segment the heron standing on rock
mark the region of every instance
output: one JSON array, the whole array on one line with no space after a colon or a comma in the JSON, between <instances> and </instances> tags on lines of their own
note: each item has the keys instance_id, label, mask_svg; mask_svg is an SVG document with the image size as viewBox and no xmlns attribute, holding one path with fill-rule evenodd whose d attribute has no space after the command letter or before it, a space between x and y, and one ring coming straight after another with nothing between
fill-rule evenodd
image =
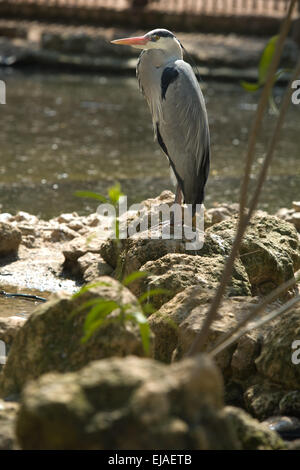
<instances>
[{"instance_id":1,"label":"heron standing on rock","mask_svg":"<svg viewBox=\"0 0 300 470\"><path fill-rule=\"evenodd\" d=\"M156 29L140 37L136 37L114 40L112 44L127 45L143 50L139 57L136 70L140 88L147 100L152 117L155 135L160 146L168 158L171 170L171 177L174 183L177 184L175 202L179 204L183 202L191 205L194 216L197 204L202 204L204 199L204 189L208 177L210 160L210 137L206 107L201 89L191 66L183 60L183 48L180 42L173 33L165 29Z\"/></svg>"}]
</instances>

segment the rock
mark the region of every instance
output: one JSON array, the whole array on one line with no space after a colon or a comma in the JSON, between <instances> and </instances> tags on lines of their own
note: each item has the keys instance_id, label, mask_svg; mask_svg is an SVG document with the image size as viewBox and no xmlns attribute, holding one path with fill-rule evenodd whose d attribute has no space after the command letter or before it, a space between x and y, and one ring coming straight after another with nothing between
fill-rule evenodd
<instances>
[{"instance_id":1,"label":"rock","mask_svg":"<svg viewBox=\"0 0 300 470\"><path fill-rule=\"evenodd\" d=\"M113 270L111 266L110 266L102 259L100 255L88 252L79 258L78 259L78 269L81 276L82 276L85 283L91 282L98 277L112 274Z\"/></svg>"},{"instance_id":2,"label":"rock","mask_svg":"<svg viewBox=\"0 0 300 470\"><path fill-rule=\"evenodd\" d=\"M45 232L44 239L45 241L49 241L55 243L62 242L70 240L72 240L77 237L77 232L71 229L67 226L63 224L58 225L60 226L55 227L49 231Z\"/></svg>"},{"instance_id":3,"label":"rock","mask_svg":"<svg viewBox=\"0 0 300 470\"><path fill-rule=\"evenodd\" d=\"M253 330L241 336L241 337L238 341L236 349L233 354L231 362L231 366L232 376L241 380L246 379L250 376L256 373L255 359L259 356L260 351L262 342L260 334L257 330Z\"/></svg>"},{"instance_id":4,"label":"rock","mask_svg":"<svg viewBox=\"0 0 300 470\"><path fill-rule=\"evenodd\" d=\"M149 317L149 323L151 328L155 335L154 346L154 357L159 360L166 362L170 362L174 353L174 359L180 359L190 348L204 321L213 294L198 286L188 288L166 303L156 312ZM247 314L255 299L240 297L234 297L229 299L225 299L220 309L217 320L213 324L206 346L209 349L221 335L231 330L242 317ZM224 372L229 368L234 350L236 345L224 350L221 354L217 356L217 363ZM246 369L252 368L254 361L253 356L251 366L247 364Z\"/></svg>"},{"instance_id":5,"label":"rock","mask_svg":"<svg viewBox=\"0 0 300 470\"><path fill-rule=\"evenodd\" d=\"M52 371L66 372L76 370L85 365L92 360L113 356L124 356L129 354L144 355L142 343L138 326L130 321L126 321L124 325L116 319L117 311L111 313L108 321L101 326L88 341L82 344L83 326L88 308L74 315L74 311L88 301L100 298L117 301L123 305L132 305L133 311L139 311L139 304L129 290L123 287L116 281L108 277L98 278L99 284L78 297L74 298L62 294L42 305L37 308L16 335L0 378L0 396L5 396L19 392L27 381L38 377L44 373Z\"/></svg>"},{"instance_id":6,"label":"rock","mask_svg":"<svg viewBox=\"0 0 300 470\"><path fill-rule=\"evenodd\" d=\"M298 418L286 416L273 416L262 422L262 424L266 424L270 429L277 432L283 439L288 440L292 440L296 439L300 437L300 421Z\"/></svg>"},{"instance_id":7,"label":"rock","mask_svg":"<svg viewBox=\"0 0 300 470\"><path fill-rule=\"evenodd\" d=\"M297 212L293 213L291 220L291 223L294 224L297 230L300 231L300 212Z\"/></svg>"},{"instance_id":8,"label":"rock","mask_svg":"<svg viewBox=\"0 0 300 470\"><path fill-rule=\"evenodd\" d=\"M277 216L292 224L296 227L297 231L300 232L300 202L295 200L292 204L292 209L283 208L281 209L277 212Z\"/></svg>"},{"instance_id":9,"label":"rock","mask_svg":"<svg viewBox=\"0 0 300 470\"><path fill-rule=\"evenodd\" d=\"M0 450L14 450L18 449L18 445L16 441L15 434L15 426L16 416L18 409L18 404L13 402L6 402L0 399Z\"/></svg>"},{"instance_id":10,"label":"rock","mask_svg":"<svg viewBox=\"0 0 300 470\"><path fill-rule=\"evenodd\" d=\"M287 415L291 416L298 417L300 418L300 392L297 390L293 391L291 391L284 395L280 401L279 406L280 413L283 415ZM300 436L300 425L298 425L299 429L299 438Z\"/></svg>"},{"instance_id":11,"label":"rock","mask_svg":"<svg viewBox=\"0 0 300 470\"><path fill-rule=\"evenodd\" d=\"M142 359L137 357L113 358L94 362L78 372L65 374L47 374L27 385L23 393L17 424L17 435L22 449L135 449L238 449L235 437L222 413L222 381L219 372L210 360L203 355L195 359L189 359L169 367L148 359Z\"/></svg>"},{"instance_id":12,"label":"rock","mask_svg":"<svg viewBox=\"0 0 300 470\"><path fill-rule=\"evenodd\" d=\"M284 394L284 393L280 388L268 383L261 383L261 379L257 377L256 384L252 385L245 391L244 395L244 399L246 406L247 410L259 420L264 420L271 416L279 414L279 403Z\"/></svg>"},{"instance_id":13,"label":"rock","mask_svg":"<svg viewBox=\"0 0 300 470\"><path fill-rule=\"evenodd\" d=\"M141 267L140 271L148 273L148 277L140 279L131 285L130 289L138 296L149 289L163 288L169 291L168 293L154 297L150 300L157 309L165 302L169 300L178 293L191 286L198 286L213 291L218 285L224 265L224 258L221 256L208 257L193 255L174 253L170 253L155 261L150 261ZM235 265L231 283L227 290L228 296L240 295L251 296L251 287L246 273L242 264L237 260Z\"/></svg>"},{"instance_id":14,"label":"rock","mask_svg":"<svg viewBox=\"0 0 300 470\"><path fill-rule=\"evenodd\" d=\"M112 267L107 264L99 254L103 241L94 236L95 237L78 237L66 245L63 250L63 254L65 259L63 265L63 270L85 282L89 282L98 277L103 275L107 275L111 274L113 270Z\"/></svg>"},{"instance_id":15,"label":"rock","mask_svg":"<svg viewBox=\"0 0 300 470\"><path fill-rule=\"evenodd\" d=\"M206 227L214 225L214 224L222 222L222 221L232 217L234 215L238 214L239 210L239 204L223 204L216 207L211 208L206 211L206 216L207 220Z\"/></svg>"},{"instance_id":16,"label":"rock","mask_svg":"<svg viewBox=\"0 0 300 470\"><path fill-rule=\"evenodd\" d=\"M268 215L256 214L251 221L248 229L242 243L240 251L240 258L248 275L254 293L260 293L265 294L287 280L293 277L294 273L300 266L300 244L297 232L293 226L277 217ZM214 225L207 230L208 233L218 235L231 244L233 241L237 219L234 217Z\"/></svg>"},{"instance_id":17,"label":"rock","mask_svg":"<svg viewBox=\"0 0 300 470\"><path fill-rule=\"evenodd\" d=\"M9 222L11 221L13 217L12 214L8 213L0 213L0 223L4 222L5 223Z\"/></svg>"},{"instance_id":18,"label":"rock","mask_svg":"<svg viewBox=\"0 0 300 470\"><path fill-rule=\"evenodd\" d=\"M13 256L17 255L19 246L21 242L22 236L20 230L9 223L4 222L0 222L0 257L8 255L13 255Z\"/></svg>"},{"instance_id":19,"label":"rock","mask_svg":"<svg viewBox=\"0 0 300 470\"><path fill-rule=\"evenodd\" d=\"M297 212L300 212L300 201L293 201L292 206L293 206L293 210Z\"/></svg>"},{"instance_id":20,"label":"rock","mask_svg":"<svg viewBox=\"0 0 300 470\"><path fill-rule=\"evenodd\" d=\"M27 222L25 223L32 225L30 226L36 225L39 219L34 215L28 213L24 211L20 211L14 216L13 216L11 220L18 222Z\"/></svg>"},{"instance_id":21,"label":"rock","mask_svg":"<svg viewBox=\"0 0 300 470\"><path fill-rule=\"evenodd\" d=\"M204 351L209 351L219 338L229 331L248 314L255 301L250 298L238 297L234 297L229 299L224 299L219 311L216 319L212 325L204 347ZM178 328L178 343L172 359L177 360L181 358L188 352L196 337L200 332L206 317L209 306L209 302L205 302L205 295L203 301L203 305L199 305L193 309L184 321L182 321ZM231 365L232 357L237 345L234 342L231 346L218 353L215 358L216 362L222 371L225 378L232 375ZM248 370L254 363L254 357L253 362L248 365Z\"/></svg>"},{"instance_id":22,"label":"rock","mask_svg":"<svg viewBox=\"0 0 300 470\"><path fill-rule=\"evenodd\" d=\"M26 321L26 319L22 317L15 315L14 316L6 317L0 317L0 340L4 341L8 349L11 345L19 329L23 326Z\"/></svg>"},{"instance_id":23,"label":"rock","mask_svg":"<svg viewBox=\"0 0 300 470\"><path fill-rule=\"evenodd\" d=\"M256 360L256 365L259 372L270 381L281 386L282 388L291 390L299 388L300 380L300 369L299 365L293 362L293 354L298 353L292 349L292 345L295 340L300 339L300 306L296 306L288 312L275 319L272 327L266 332L263 343L260 355Z\"/></svg>"},{"instance_id":24,"label":"rock","mask_svg":"<svg viewBox=\"0 0 300 470\"><path fill-rule=\"evenodd\" d=\"M244 410L234 407L225 407L224 413L228 421L235 431L243 450L275 450L286 449L286 445L276 432L272 431L267 424L260 423L249 415Z\"/></svg>"},{"instance_id":25,"label":"rock","mask_svg":"<svg viewBox=\"0 0 300 470\"><path fill-rule=\"evenodd\" d=\"M168 254L183 254L191 256L197 255L202 256L227 255L230 250L230 245L223 240L220 236L207 234L204 241L204 246L196 250L188 249L187 240L167 239L162 239L159 233L160 239L150 238L150 232L142 232L134 237L121 240L119 254L120 268L125 276L140 269L149 261L156 261ZM117 268L118 254L115 244L113 240L109 240L101 246L101 255L106 262L114 268Z\"/></svg>"}]
</instances>

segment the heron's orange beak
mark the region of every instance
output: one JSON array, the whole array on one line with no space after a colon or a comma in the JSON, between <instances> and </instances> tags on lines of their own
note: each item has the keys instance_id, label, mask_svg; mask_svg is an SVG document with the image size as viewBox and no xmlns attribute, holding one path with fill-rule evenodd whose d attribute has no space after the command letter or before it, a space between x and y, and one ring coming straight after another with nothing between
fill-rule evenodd
<instances>
[{"instance_id":1,"label":"heron's orange beak","mask_svg":"<svg viewBox=\"0 0 300 470\"><path fill-rule=\"evenodd\" d=\"M110 42L113 44L122 45L137 46L142 45L146 45L148 42L149 40L150 39L144 36L139 36L141 37L134 37L121 39L113 40Z\"/></svg>"}]
</instances>

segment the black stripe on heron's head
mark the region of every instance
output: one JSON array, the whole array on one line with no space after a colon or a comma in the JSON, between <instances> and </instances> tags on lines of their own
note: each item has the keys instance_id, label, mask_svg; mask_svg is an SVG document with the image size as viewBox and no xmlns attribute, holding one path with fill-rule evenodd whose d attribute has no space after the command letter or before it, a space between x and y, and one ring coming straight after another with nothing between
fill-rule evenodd
<instances>
[{"instance_id":1,"label":"black stripe on heron's head","mask_svg":"<svg viewBox=\"0 0 300 470\"><path fill-rule=\"evenodd\" d=\"M153 30L147 34L152 35L156 35L160 37L168 37L173 38L176 36L173 33L165 29L158 29L160 28Z\"/></svg>"}]
</instances>

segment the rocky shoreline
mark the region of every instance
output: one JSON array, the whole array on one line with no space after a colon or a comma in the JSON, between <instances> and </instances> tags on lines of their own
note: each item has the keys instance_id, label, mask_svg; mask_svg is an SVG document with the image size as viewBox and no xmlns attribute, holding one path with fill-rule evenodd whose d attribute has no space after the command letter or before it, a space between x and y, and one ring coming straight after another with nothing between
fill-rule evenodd
<instances>
[{"instance_id":1,"label":"rocky shoreline","mask_svg":"<svg viewBox=\"0 0 300 470\"><path fill-rule=\"evenodd\" d=\"M205 240L203 248L190 252L180 240L153 240L139 235L120 241L118 258L113 243L104 229L102 216L96 213L86 216L65 213L47 222L27 213L0 214L0 284L45 290L48 301L38 306L24 318L14 314L12 299L11 315L0 316L0 340L5 342L8 352L7 362L0 372L0 449L112 449L153 449L272 449L299 448L300 424L300 366L292 362L292 343L300 338L300 307L296 306L260 328L254 329L217 355L214 362L205 354L195 358L185 357L203 322L232 243L238 210L238 205L215 206L205 212ZM300 269L299 202L294 202L292 209L281 209L273 216L259 210L253 217L237 258L231 283L205 346L206 353L224 332L228 332L267 294L294 275ZM85 303L99 298L115 300L137 312L141 309L137 297L149 289L163 287L169 289L152 299L155 310L149 317L151 332L150 358L146 358L138 326L130 321L123 323L114 322L105 324L85 343L80 343L87 310ZM172 203L174 195L166 190L158 198L144 201L144 213L147 218L157 203ZM130 274L138 270L148 272L148 277L138 279L126 288L115 279L116 273ZM267 312L278 307L298 291L298 285L268 307ZM78 298L72 296L81 286L91 282L98 284ZM80 313L75 316L71 313L81 305ZM133 221L137 213L129 213Z\"/></svg>"}]
</instances>

